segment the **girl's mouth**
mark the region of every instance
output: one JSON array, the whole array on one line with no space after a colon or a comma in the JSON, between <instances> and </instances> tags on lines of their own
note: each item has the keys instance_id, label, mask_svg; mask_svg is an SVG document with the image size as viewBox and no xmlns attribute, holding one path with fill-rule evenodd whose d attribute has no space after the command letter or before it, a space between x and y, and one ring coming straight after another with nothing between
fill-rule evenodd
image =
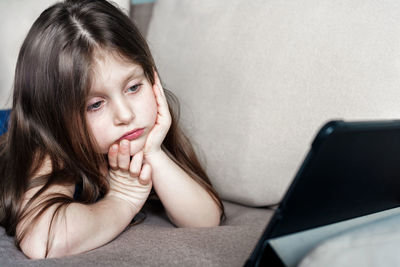
<instances>
[{"instance_id":1,"label":"girl's mouth","mask_svg":"<svg viewBox=\"0 0 400 267\"><path fill-rule=\"evenodd\" d=\"M128 132L121 137L118 141L118 142L124 139L126 139L130 141L134 140L140 137L144 132L144 128L139 128L141 129L136 129L132 131Z\"/></svg>"}]
</instances>

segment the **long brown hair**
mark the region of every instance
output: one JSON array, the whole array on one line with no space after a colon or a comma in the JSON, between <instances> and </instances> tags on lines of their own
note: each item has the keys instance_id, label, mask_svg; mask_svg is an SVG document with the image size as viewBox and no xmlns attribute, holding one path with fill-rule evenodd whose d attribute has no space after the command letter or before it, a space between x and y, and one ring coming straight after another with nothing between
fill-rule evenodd
<instances>
[{"instance_id":1,"label":"long brown hair","mask_svg":"<svg viewBox=\"0 0 400 267\"><path fill-rule=\"evenodd\" d=\"M142 67L147 79L154 85L154 71L156 67L147 43L130 19L117 8L105 0L67 0L47 8L33 24L20 50L15 73L13 102L8 131L0 139L0 225L4 227L8 235L14 236L19 222L27 216L34 214L35 220L52 205L58 205L52 219L74 201L93 204L100 195L108 191L108 182L101 168L107 164L105 156L96 153L96 144L85 120L86 105L85 101L91 81L91 68L95 49L105 49L116 52ZM217 193L213 188L207 175L200 163L189 140L184 134L179 124L179 103L172 93L166 89L167 98L172 118L172 124L163 144L163 148L173 160L209 193L222 210L222 218L224 218L224 207ZM57 184L72 185L82 183L82 191L78 200L73 199L65 195L55 194L49 199L32 208L29 214L27 210L49 186ZM36 179L31 179L44 163L45 157L51 160L52 172ZM21 211L22 197L27 190L37 186L42 187ZM18 247L27 232L26 228L15 240ZM50 228L47 249L49 248L51 230Z\"/></svg>"}]
</instances>

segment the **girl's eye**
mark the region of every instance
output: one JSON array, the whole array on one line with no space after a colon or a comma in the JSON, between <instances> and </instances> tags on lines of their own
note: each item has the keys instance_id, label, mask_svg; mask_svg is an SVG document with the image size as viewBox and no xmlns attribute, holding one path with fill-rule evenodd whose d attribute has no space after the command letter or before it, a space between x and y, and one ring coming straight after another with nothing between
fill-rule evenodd
<instances>
[{"instance_id":1,"label":"girl's eye","mask_svg":"<svg viewBox=\"0 0 400 267\"><path fill-rule=\"evenodd\" d=\"M143 84L137 84L135 85L134 85L128 88L127 91L129 92L133 92L133 93L138 91L140 88L140 86Z\"/></svg>"},{"instance_id":2,"label":"girl's eye","mask_svg":"<svg viewBox=\"0 0 400 267\"><path fill-rule=\"evenodd\" d=\"M101 107L102 101L99 101L93 104L88 106L87 109L89 111L95 111L99 109Z\"/></svg>"}]
</instances>

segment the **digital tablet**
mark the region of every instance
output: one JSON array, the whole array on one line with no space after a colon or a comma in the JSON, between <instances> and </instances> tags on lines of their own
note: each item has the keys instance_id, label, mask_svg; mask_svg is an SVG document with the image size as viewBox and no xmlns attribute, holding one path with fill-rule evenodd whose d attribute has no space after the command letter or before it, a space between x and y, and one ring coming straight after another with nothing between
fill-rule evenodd
<instances>
[{"instance_id":1,"label":"digital tablet","mask_svg":"<svg viewBox=\"0 0 400 267\"><path fill-rule=\"evenodd\" d=\"M296 266L306 254L320 242L361 224L400 212L400 119L389 121L365 121L359 122L331 121L324 125L316 136L306 157L270 221L251 255L247 261L245 266Z\"/></svg>"}]
</instances>

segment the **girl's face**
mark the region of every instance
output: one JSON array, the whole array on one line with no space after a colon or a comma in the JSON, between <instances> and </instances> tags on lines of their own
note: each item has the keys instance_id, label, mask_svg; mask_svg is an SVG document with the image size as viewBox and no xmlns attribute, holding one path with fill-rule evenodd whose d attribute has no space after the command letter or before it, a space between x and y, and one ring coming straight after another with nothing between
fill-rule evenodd
<instances>
[{"instance_id":1,"label":"girl's face","mask_svg":"<svg viewBox=\"0 0 400 267\"><path fill-rule=\"evenodd\" d=\"M144 147L147 136L155 124L157 113L157 105L152 86L145 76L142 67L114 53L106 52L96 53L93 72L92 86L89 93L86 103L86 117L88 125L92 132L99 147L100 153L107 154L111 145L118 143L123 139L128 139L130 142L130 151L132 155L138 152Z\"/></svg>"}]
</instances>

